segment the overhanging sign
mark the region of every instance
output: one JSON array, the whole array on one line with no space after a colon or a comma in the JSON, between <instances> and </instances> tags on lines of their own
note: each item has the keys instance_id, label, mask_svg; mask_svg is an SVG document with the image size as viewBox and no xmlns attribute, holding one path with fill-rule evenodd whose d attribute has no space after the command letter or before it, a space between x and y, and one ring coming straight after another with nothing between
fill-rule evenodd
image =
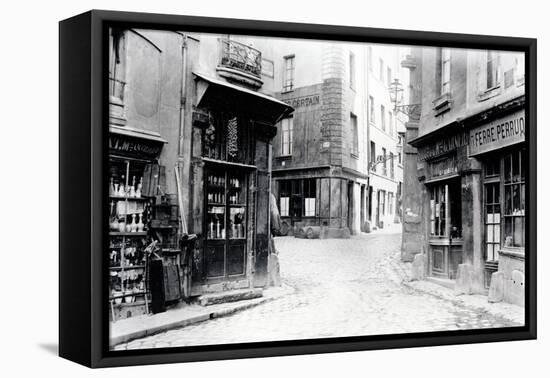
<instances>
[{"instance_id":1,"label":"overhanging sign","mask_svg":"<svg viewBox=\"0 0 550 378\"><path fill-rule=\"evenodd\" d=\"M469 156L477 155L526 141L525 140L525 110L520 110L502 118L500 118L489 123L471 130L470 129Z\"/></svg>"}]
</instances>

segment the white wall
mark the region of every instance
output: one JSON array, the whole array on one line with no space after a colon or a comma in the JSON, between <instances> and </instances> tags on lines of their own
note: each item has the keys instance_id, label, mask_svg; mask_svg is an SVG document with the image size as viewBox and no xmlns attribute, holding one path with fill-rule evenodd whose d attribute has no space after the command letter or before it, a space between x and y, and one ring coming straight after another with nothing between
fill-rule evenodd
<instances>
[{"instance_id":1,"label":"white wall","mask_svg":"<svg viewBox=\"0 0 550 378\"><path fill-rule=\"evenodd\" d=\"M526 0L521 2L498 0L486 1L464 0L451 7L434 0L422 2L399 0L388 2L353 2L349 0L327 3L284 0L269 3L241 0L230 1L208 0L195 2L130 0L84 0L77 2L57 2L21 1L4 3L3 11L6 16L0 26L4 51L2 66L4 72L2 96L4 115L1 155L4 181L1 192L4 203L2 214L3 246L5 268L0 276L4 303L13 305L2 310L2 376L113 377L130 376L134 378L153 376L242 377L244 372L259 372L264 377L293 377L297 376L338 377L392 376L462 378L469 375L495 377L543 376L548 367L548 351L550 347L550 326L541 315L550 313L550 300L541 301L550 286L550 276L541 274L550 261L545 251L542 236L550 221L545 215L550 213L548 197L539 196L539 301L539 341L515 342L331 354L110 369L92 371L56 357L57 329L57 250L58 241L57 126L58 21L93 8L224 17L439 31L539 37L539 140L550 140L550 129L545 127L550 121L543 105L550 102L546 88L550 87L548 72L543 68L549 66L548 50L550 34L544 2ZM550 152L540 146L539 167L550 164ZM539 174L539 194L550 185L550 176ZM25 262L24 279L20 268L6 267L13 260ZM29 214L41 217L29 220Z\"/></svg>"}]
</instances>

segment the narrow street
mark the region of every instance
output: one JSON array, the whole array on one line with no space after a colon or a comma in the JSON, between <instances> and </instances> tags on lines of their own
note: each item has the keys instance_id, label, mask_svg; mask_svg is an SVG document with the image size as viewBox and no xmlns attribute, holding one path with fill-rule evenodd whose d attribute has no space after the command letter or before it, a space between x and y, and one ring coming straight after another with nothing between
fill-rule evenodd
<instances>
[{"instance_id":1,"label":"narrow street","mask_svg":"<svg viewBox=\"0 0 550 378\"><path fill-rule=\"evenodd\" d=\"M394 227L394 231L358 235L348 239L309 240L291 237L277 238L276 243L279 253L283 282L295 288L295 293L287 296L232 315L169 331L119 345L116 349L127 349L231 343L350 336L500 327L518 325L487 313L457 306L449 301L418 292L403 285L393 266L400 249L401 238L400 227Z\"/></svg>"}]
</instances>

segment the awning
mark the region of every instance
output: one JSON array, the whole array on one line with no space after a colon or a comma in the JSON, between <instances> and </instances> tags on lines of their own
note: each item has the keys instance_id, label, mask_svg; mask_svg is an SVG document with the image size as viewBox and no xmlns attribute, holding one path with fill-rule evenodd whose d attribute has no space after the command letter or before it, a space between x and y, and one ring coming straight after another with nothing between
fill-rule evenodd
<instances>
[{"instance_id":1,"label":"awning","mask_svg":"<svg viewBox=\"0 0 550 378\"><path fill-rule=\"evenodd\" d=\"M197 102L198 106L209 105L213 105L247 113L259 120L266 120L273 124L277 123L281 119L291 114L294 110L291 106L275 98L262 93L258 92L201 74L194 72L194 74L197 78Z\"/></svg>"},{"instance_id":2,"label":"awning","mask_svg":"<svg viewBox=\"0 0 550 378\"><path fill-rule=\"evenodd\" d=\"M131 137L135 138L144 139L156 142L167 143L168 142L158 134L140 130L135 129L128 127L120 127L111 125L109 128L109 132L112 133Z\"/></svg>"}]
</instances>

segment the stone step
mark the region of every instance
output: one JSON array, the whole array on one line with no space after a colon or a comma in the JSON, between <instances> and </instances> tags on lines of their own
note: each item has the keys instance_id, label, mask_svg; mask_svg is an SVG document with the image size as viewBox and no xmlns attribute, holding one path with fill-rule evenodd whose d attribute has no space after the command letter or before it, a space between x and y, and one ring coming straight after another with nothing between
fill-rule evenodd
<instances>
[{"instance_id":1,"label":"stone step","mask_svg":"<svg viewBox=\"0 0 550 378\"><path fill-rule=\"evenodd\" d=\"M224 292L204 294L198 297L198 303L202 306L206 306L223 303L234 302L262 297L263 295L263 290L259 288L254 288L252 289L246 289L223 291Z\"/></svg>"},{"instance_id":2,"label":"stone step","mask_svg":"<svg viewBox=\"0 0 550 378\"><path fill-rule=\"evenodd\" d=\"M425 278L427 282L428 281L450 289L454 289L455 285L455 280L453 280L442 278L434 277L432 276L428 276Z\"/></svg>"}]
</instances>

